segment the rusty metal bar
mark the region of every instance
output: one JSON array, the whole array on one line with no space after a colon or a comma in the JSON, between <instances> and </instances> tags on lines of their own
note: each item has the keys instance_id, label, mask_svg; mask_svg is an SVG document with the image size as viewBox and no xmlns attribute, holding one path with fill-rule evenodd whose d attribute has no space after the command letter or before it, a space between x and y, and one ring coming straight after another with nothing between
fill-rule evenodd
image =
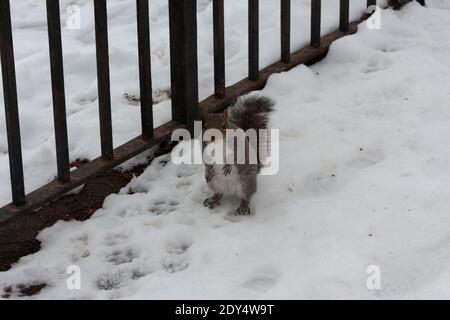
<instances>
[{"instance_id":1,"label":"rusty metal bar","mask_svg":"<svg viewBox=\"0 0 450 320\"><path fill-rule=\"evenodd\" d=\"M52 89L53 101L54 124L57 160L58 178L59 182L66 182L70 180L70 171L67 126L66 111L65 89L64 80L63 57L61 34L60 9L59 1L51 0L46 0L49 45Z\"/></svg>"},{"instance_id":2,"label":"rusty metal bar","mask_svg":"<svg viewBox=\"0 0 450 320\"><path fill-rule=\"evenodd\" d=\"M150 32L149 19L149 0L136 0L137 16L138 38L139 63L140 85L141 115L142 135L147 138L151 138L154 134L153 111L152 85L151 70Z\"/></svg>"},{"instance_id":3,"label":"rusty metal bar","mask_svg":"<svg viewBox=\"0 0 450 320\"><path fill-rule=\"evenodd\" d=\"M259 79L259 0L248 0L248 14L249 50L249 80L255 81Z\"/></svg>"},{"instance_id":4,"label":"rusty metal bar","mask_svg":"<svg viewBox=\"0 0 450 320\"><path fill-rule=\"evenodd\" d=\"M280 19L281 23L281 61L287 63L290 61L291 31L291 0L281 0L281 15Z\"/></svg>"},{"instance_id":5,"label":"rusty metal bar","mask_svg":"<svg viewBox=\"0 0 450 320\"><path fill-rule=\"evenodd\" d=\"M339 30L342 32L348 32L349 26L349 8L350 10L349 4L349 0L340 0L340 17Z\"/></svg>"},{"instance_id":6,"label":"rusty metal bar","mask_svg":"<svg viewBox=\"0 0 450 320\"><path fill-rule=\"evenodd\" d=\"M113 143L112 128L111 107L110 84L109 56L108 45L107 7L106 0L94 0L95 29L96 39L97 71L98 95L99 103L100 125L101 147L103 159L110 160L113 158Z\"/></svg>"},{"instance_id":7,"label":"rusty metal bar","mask_svg":"<svg viewBox=\"0 0 450 320\"><path fill-rule=\"evenodd\" d=\"M224 25L224 0L213 0L213 17L214 51L214 66L215 88L215 95L219 98L225 96L225 54L225 48Z\"/></svg>"},{"instance_id":8,"label":"rusty metal bar","mask_svg":"<svg viewBox=\"0 0 450 320\"><path fill-rule=\"evenodd\" d=\"M377 3L377 1L375 0L367 0L367 8L371 8L369 7L376 5Z\"/></svg>"},{"instance_id":9,"label":"rusty metal bar","mask_svg":"<svg viewBox=\"0 0 450 320\"><path fill-rule=\"evenodd\" d=\"M196 0L169 0L170 49L171 63L172 115L173 120L187 125L188 129L193 133L194 125L194 121L199 118L198 103L198 69L197 46L197 5Z\"/></svg>"},{"instance_id":10,"label":"rusty metal bar","mask_svg":"<svg viewBox=\"0 0 450 320\"><path fill-rule=\"evenodd\" d=\"M315 48L319 47L320 45L321 31L321 0L311 0L311 46Z\"/></svg>"},{"instance_id":11,"label":"rusty metal bar","mask_svg":"<svg viewBox=\"0 0 450 320\"><path fill-rule=\"evenodd\" d=\"M18 106L14 53L11 22L10 5L9 0L0 0L0 54L2 69L2 74L4 98L6 122L11 182L12 195L13 203L17 206L21 206L25 204L25 195L24 178L22 157L20 128Z\"/></svg>"}]
</instances>

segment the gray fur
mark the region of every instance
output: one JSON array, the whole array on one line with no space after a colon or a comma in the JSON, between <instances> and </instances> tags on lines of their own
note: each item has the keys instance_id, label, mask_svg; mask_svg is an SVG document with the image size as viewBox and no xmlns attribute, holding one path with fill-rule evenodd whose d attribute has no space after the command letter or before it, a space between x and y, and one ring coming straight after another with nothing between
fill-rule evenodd
<instances>
[{"instance_id":1,"label":"gray fur","mask_svg":"<svg viewBox=\"0 0 450 320\"><path fill-rule=\"evenodd\" d=\"M206 165L205 177L208 184L215 194L204 202L205 206L212 208L218 205L224 193L229 192L236 183L240 186L232 191L234 195L240 196L241 202L240 206L235 213L237 215L250 215L250 203L251 199L257 190L257 177L260 171L262 165L258 164L253 164L247 163L243 164L211 165ZM247 96L245 97L240 97L235 104L228 109L228 118L223 117L224 126L228 129L241 129L245 131L251 129L259 130L264 129L268 129L269 115L274 109L275 104L270 98L262 96ZM217 121L213 121L216 126L222 126L221 121ZM248 143L245 148L249 148ZM229 184L230 188L225 184Z\"/></svg>"},{"instance_id":2,"label":"gray fur","mask_svg":"<svg viewBox=\"0 0 450 320\"><path fill-rule=\"evenodd\" d=\"M249 129L267 129L270 114L274 109L275 103L268 97L257 95L252 96L240 97L234 105L228 109L229 117L228 122L245 131Z\"/></svg>"}]
</instances>

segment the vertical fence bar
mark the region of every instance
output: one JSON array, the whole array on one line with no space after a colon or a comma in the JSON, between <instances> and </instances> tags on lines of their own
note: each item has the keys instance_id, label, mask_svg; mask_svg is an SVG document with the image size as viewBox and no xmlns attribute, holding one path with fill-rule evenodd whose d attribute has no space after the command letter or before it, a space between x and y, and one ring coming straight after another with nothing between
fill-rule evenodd
<instances>
[{"instance_id":1,"label":"vertical fence bar","mask_svg":"<svg viewBox=\"0 0 450 320\"><path fill-rule=\"evenodd\" d=\"M374 6L376 6L377 2L376 0L367 0L367 4L366 17L367 18L375 11L371 8Z\"/></svg>"},{"instance_id":2,"label":"vertical fence bar","mask_svg":"<svg viewBox=\"0 0 450 320\"><path fill-rule=\"evenodd\" d=\"M344 32L348 32L349 30L349 0L340 0L340 18L339 31Z\"/></svg>"},{"instance_id":3,"label":"vertical fence bar","mask_svg":"<svg viewBox=\"0 0 450 320\"><path fill-rule=\"evenodd\" d=\"M259 0L248 0L248 7L249 41L249 79L254 81L259 79Z\"/></svg>"},{"instance_id":4,"label":"vertical fence bar","mask_svg":"<svg viewBox=\"0 0 450 320\"><path fill-rule=\"evenodd\" d=\"M142 135L145 138L151 138L154 134L153 111L152 83L151 72L151 62L150 39L149 10L149 0L136 0L137 16L138 40L139 62L140 88Z\"/></svg>"},{"instance_id":5,"label":"vertical fence bar","mask_svg":"<svg viewBox=\"0 0 450 320\"><path fill-rule=\"evenodd\" d=\"M417 0L419 3L420 4L423 6L425 6L425 0Z\"/></svg>"},{"instance_id":6,"label":"vertical fence bar","mask_svg":"<svg viewBox=\"0 0 450 320\"><path fill-rule=\"evenodd\" d=\"M0 0L0 54L2 69L2 73L4 97L9 159L10 166L11 184L13 203L17 206L24 205L26 201L25 196L24 179L22 157L19 118L16 80L14 54L9 0Z\"/></svg>"},{"instance_id":7,"label":"vertical fence bar","mask_svg":"<svg viewBox=\"0 0 450 320\"><path fill-rule=\"evenodd\" d=\"M61 34L60 9L59 1L51 0L46 0L49 45L51 74L53 101L54 124L56 148L58 175L59 182L66 182L70 180L70 170L67 128L66 111L65 90L64 79L63 58Z\"/></svg>"},{"instance_id":8,"label":"vertical fence bar","mask_svg":"<svg viewBox=\"0 0 450 320\"><path fill-rule=\"evenodd\" d=\"M291 42L290 44L291 32L291 0L281 0L281 19L280 17L281 25L281 61L285 63L290 63L290 48Z\"/></svg>"},{"instance_id":9,"label":"vertical fence bar","mask_svg":"<svg viewBox=\"0 0 450 320\"><path fill-rule=\"evenodd\" d=\"M111 160L113 156L112 122L111 115L110 79L109 64L108 39L107 14L107 9L106 0L94 0L95 27L96 41L97 67L97 76L99 101L100 127L101 143L102 157L106 160Z\"/></svg>"},{"instance_id":10,"label":"vertical fence bar","mask_svg":"<svg viewBox=\"0 0 450 320\"><path fill-rule=\"evenodd\" d=\"M224 26L224 0L213 0L213 23L214 45L214 65L215 87L215 93L216 97L221 98L225 96L225 49Z\"/></svg>"},{"instance_id":11,"label":"vertical fence bar","mask_svg":"<svg viewBox=\"0 0 450 320\"><path fill-rule=\"evenodd\" d=\"M170 49L171 63L171 79L172 101L172 116L173 120L187 125L188 129L193 133L194 125L194 121L199 118L198 83L197 33L197 23L196 0L169 0Z\"/></svg>"},{"instance_id":12,"label":"vertical fence bar","mask_svg":"<svg viewBox=\"0 0 450 320\"><path fill-rule=\"evenodd\" d=\"M311 0L311 46L316 48L320 46L321 30L321 0Z\"/></svg>"},{"instance_id":13,"label":"vertical fence bar","mask_svg":"<svg viewBox=\"0 0 450 320\"><path fill-rule=\"evenodd\" d=\"M371 6L373 6L377 4L377 1L375 0L367 0L367 6L368 10Z\"/></svg>"}]
</instances>

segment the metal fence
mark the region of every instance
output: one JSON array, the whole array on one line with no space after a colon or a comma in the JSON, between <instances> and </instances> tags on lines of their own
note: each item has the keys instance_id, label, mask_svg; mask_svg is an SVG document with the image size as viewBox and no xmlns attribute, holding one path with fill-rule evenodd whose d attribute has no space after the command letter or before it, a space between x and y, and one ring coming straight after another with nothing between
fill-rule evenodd
<instances>
[{"instance_id":1,"label":"metal fence","mask_svg":"<svg viewBox=\"0 0 450 320\"><path fill-rule=\"evenodd\" d=\"M153 118L149 11L149 0L136 0L138 49L139 61L142 135L114 149L112 133L108 40L107 0L94 0L98 88L98 101L100 120L101 157L85 164L71 173L69 160L60 15L59 0L46 0L53 100L53 111L57 161L57 179L26 195L23 168L12 31L9 0L0 0L0 47L12 193L12 203L0 209L0 220L4 220L18 213L35 209L69 192L94 177L109 170L167 139L175 128L185 127L192 129L195 120L201 119L203 115L221 110L240 95L263 87L271 74L287 70L302 63L310 64L324 56L332 42L345 35L356 32L356 26L361 20L349 24L349 0L340 0L340 23L337 31L321 38L321 0L311 0L311 45L291 54L290 48L291 34L291 0L281 0L281 46L280 61L262 70L259 65L259 0L248 0L248 46L249 50L248 77L226 89L225 77L224 0L213 0L214 54L215 91L213 95L199 103L198 94L197 27L197 0L169 0L172 114L172 121L154 129ZM367 0L367 6L375 5L377 0Z\"/></svg>"}]
</instances>

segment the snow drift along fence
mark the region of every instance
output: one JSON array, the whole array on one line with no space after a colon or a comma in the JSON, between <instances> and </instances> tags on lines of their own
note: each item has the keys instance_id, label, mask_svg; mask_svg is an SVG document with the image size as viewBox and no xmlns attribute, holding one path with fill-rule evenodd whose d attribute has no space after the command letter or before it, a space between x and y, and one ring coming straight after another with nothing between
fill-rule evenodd
<instances>
[{"instance_id":1,"label":"snow drift along fence","mask_svg":"<svg viewBox=\"0 0 450 320\"><path fill-rule=\"evenodd\" d=\"M26 196L24 179L13 45L10 8L10 0L0 0L0 47L12 193L12 203L0 209L0 221L5 220L18 213L35 209L59 197L81 185L90 179L113 168L169 138L174 129L181 127L193 128L193 122L208 113L218 111L227 106L238 96L263 87L271 74L288 70L302 63L309 64L324 56L332 42L348 34L356 32L356 27L359 21L349 24L349 0L340 0L340 19L339 30L321 38L321 0L311 0L311 46L291 54L290 50L291 4L290 0L281 0L281 60L261 71L259 65L259 0L248 0L249 8L249 24L248 28L249 50L248 77L226 89L225 81L224 0L213 0L214 36L214 54L215 94L199 103L198 99L197 32L196 0L169 0L172 108L172 121L158 128L154 128L153 119L151 65L149 18L149 0L136 0L137 10L137 26L141 103L141 117L142 135L114 149L112 135L107 16L107 0L94 0L98 87L98 98L100 122L101 157L85 164L71 173L70 169L67 130L59 0L46 0L53 100L53 111L57 161L57 179ZM367 0L368 6L376 4L376 0Z\"/></svg>"}]
</instances>

